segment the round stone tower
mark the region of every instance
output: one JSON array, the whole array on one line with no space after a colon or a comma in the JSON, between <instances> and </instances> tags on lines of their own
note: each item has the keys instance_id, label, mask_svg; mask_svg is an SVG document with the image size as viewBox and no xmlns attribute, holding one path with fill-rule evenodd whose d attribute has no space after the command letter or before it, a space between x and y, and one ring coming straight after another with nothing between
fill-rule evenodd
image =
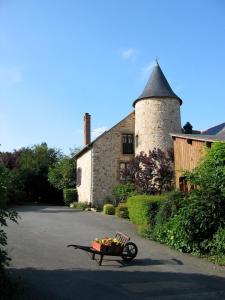
<instances>
[{"instance_id":1,"label":"round stone tower","mask_svg":"<svg viewBox=\"0 0 225 300\"><path fill-rule=\"evenodd\" d=\"M180 105L182 104L182 100L174 93L166 79L157 61L156 63L149 80L142 93L134 102L133 105L135 108L135 154L137 155L142 151L147 153L154 148L159 148L164 151L172 147L172 140L170 133L181 133Z\"/></svg>"}]
</instances>

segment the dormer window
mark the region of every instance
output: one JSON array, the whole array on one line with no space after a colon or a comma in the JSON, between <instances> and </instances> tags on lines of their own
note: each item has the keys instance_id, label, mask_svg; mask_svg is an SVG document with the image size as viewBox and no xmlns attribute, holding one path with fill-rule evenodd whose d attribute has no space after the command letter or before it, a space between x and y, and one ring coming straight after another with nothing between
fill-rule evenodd
<instances>
[{"instance_id":1,"label":"dormer window","mask_svg":"<svg viewBox=\"0 0 225 300\"><path fill-rule=\"evenodd\" d=\"M133 134L123 134L122 137L122 153L125 154L133 154L134 152L134 147Z\"/></svg>"}]
</instances>

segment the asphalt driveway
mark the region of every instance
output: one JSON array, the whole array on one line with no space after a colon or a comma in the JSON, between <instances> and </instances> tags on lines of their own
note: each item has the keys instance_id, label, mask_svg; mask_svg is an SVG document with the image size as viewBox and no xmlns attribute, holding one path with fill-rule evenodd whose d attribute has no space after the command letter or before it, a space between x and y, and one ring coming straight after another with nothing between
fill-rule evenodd
<instances>
[{"instance_id":1,"label":"asphalt driveway","mask_svg":"<svg viewBox=\"0 0 225 300\"><path fill-rule=\"evenodd\" d=\"M166 299L225 299L225 268L215 266L203 260L179 253L159 244L143 239L136 234L135 227L127 220L92 212L78 212L65 207L53 206L24 206L17 209L21 217L19 225L10 224L7 230L8 236L8 250L12 260L9 270L11 276L19 279L24 286L25 292L24 299L108 299ZM132 241L138 245L139 251L137 258L128 265L124 265L119 258L115 260L108 257L103 261L103 265L99 266L84 252L65 247L69 244L74 243L85 245L89 245L90 241L96 237L102 237L106 235L114 235L116 231L121 231L130 236Z\"/></svg>"}]
</instances>

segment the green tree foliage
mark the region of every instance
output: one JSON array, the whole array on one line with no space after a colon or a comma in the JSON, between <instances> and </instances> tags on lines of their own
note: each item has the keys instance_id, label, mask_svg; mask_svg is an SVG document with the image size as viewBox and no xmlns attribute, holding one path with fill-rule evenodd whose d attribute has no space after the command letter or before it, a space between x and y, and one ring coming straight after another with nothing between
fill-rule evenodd
<instances>
[{"instance_id":1,"label":"green tree foliage","mask_svg":"<svg viewBox=\"0 0 225 300\"><path fill-rule=\"evenodd\" d=\"M8 201L9 193L9 188L11 183L9 171L5 166L0 163L0 207L4 207Z\"/></svg>"},{"instance_id":2,"label":"green tree foliage","mask_svg":"<svg viewBox=\"0 0 225 300\"><path fill-rule=\"evenodd\" d=\"M196 169L191 172L185 172L186 177L190 184L198 187L198 189L208 195L220 195L225 198L225 142L216 142L212 144L212 148L205 148L205 154Z\"/></svg>"},{"instance_id":3,"label":"green tree foliage","mask_svg":"<svg viewBox=\"0 0 225 300\"><path fill-rule=\"evenodd\" d=\"M10 179L10 175L8 169L6 168L0 163L0 272L7 263L9 260L9 258L5 249L5 247L7 244L7 237L5 232L3 229L4 226L7 226L7 220L10 220L16 222L17 217L17 213L13 210L7 210L6 206L8 199L10 184L11 184Z\"/></svg>"},{"instance_id":4,"label":"green tree foliage","mask_svg":"<svg viewBox=\"0 0 225 300\"><path fill-rule=\"evenodd\" d=\"M63 192L63 196L65 205L69 206L71 203L76 202L77 202L77 192L75 188L70 188L68 189L64 189Z\"/></svg>"},{"instance_id":5,"label":"green tree foliage","mask_svg":"<svg viewBox=\"0 0 225 300\"><path fill-rule=\"evenodd\" d=\"M74 188L76 185L76 169L75 160L72 158L66 156L66 157L63 158L59 160L49 168L48 178L50 183L56 188L60 190L71 188Z\"/></svg>"},{"instance_id":6,"label":"green tree foliage","mask_svg":"<svg viewBox=\"0 0 225 300\"><path fill-rule=\"evenodd\" d=\"M48 176L49 168L59 160L62 156L60 151L52 148L48 148L46 142L29 148L22 148L19 150L11 153L7 152L0 152L0 162L8 171L11 184L8 190L8 198L12 203L18 200L23 201L33 201L53 203L59 203L63 200L62 193L50 184L48 180Z\"/></svg>"},{"instance_id":7,"label":"green tree foliage","mask_svg":"<svg viewBox=\"0 0 225 300\"><path fill-rule=\"evenodd\" d=\"M129 183L119 184L114 188L114 194L116 199L116 203L123 202L124 202L128 199L127 198L135 194L135 189L134 184L127 182Z\"/></svg>"},{"instance_id":8,"label":"green tree foliage","mask_svg":"<svg viewBox=\"0 0 225 300\"><path fill-rule=\"evenodd\" d=\"M154 230L154 236L156 240L166 243L181 251L200 253L221 252L221 248L224 244L224 238L223 236L225 225L225 143L221 142L215 142L211 149L207 149L205 155L195 170L185 173L191 185L196 187L187 194L183 202L181 202L181 207L175 207L175 215L173 212L170 217L161 215L161 218ZM168 209L172 211L172 206Z\"/></svg>"},{"instance_id":9,"label":"green tree foliage","mask_svg":"<svg viewBox=\"0 0 225 300\"><path fill-rule=\"evenodd\" d=\"M13 210L11 210L4 208L0 208L0 272L6 264L7 266L7 264L10 259L7 254L7 252L5 248L7 244L7 237L5 232L2 228L5 226L7 226L7 220L10 220L14 222L17 222L17 217L18 217L17 213Z\"/></svg>"}]
</instances>

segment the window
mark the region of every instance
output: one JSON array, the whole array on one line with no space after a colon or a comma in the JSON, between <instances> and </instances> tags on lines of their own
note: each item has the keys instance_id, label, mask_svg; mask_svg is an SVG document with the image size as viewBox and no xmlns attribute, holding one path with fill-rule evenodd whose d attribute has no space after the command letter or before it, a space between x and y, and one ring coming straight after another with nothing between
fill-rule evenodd
<instances>
[{"instance_id":1,"label":"window","mask_svg":"<svg viewBox=\"0 0 225 300\"><path fill-rule=\"evenodd\" d=\"M212 143L210 142L206 142L206 146L207 148L211 148Z\"/></svg>"},{"instance_id":2,"label":"window","mask_svg":"<svg viewBox=\"0 0 225 300\"><path fill-rule=\"evenodd\" d=\"M127 174L126 173L127 167L128 169L129 163L127 162L121 162L119 166L120 176L120 181L129 181L131 179L129 175Z\"/></svg>"},{"instance_id":3,"label":"window","mask_svg":"<svg viewBox=\"0 0 225 300\"><path fill-rule=\"evenodd\" d=\"M187 177L180 177L179 180L179 187L181 192L187 193L188 191L188 184L186 178Z\"/></svg>"},{"instance_id":4,"label":"window","mask_svg":"<svg viewBox=\"0 0 225 300\"><path fill-rule=\"evenodd\" d=\"M187 143L191 145L192 145L192 140L191 139L187 139Z\"/></svg>"},{"instance_id":5,"label":"window","mask_svg":"<svg viewBox=\"0 0 225 300\"><path fill-rule=\"evenodd\" d=\"M125 154L132 154L134 153L133 140L133 134L123 134L122 139L122 153Z\"/></svg>"},{"instance_id":6,"label":"window","mask_svg":"<svg viewBox=\"0 0 225 300\"><path fill-rule=\"evenodd\" d=\"M76 182L77 186L80 186L81 184L82 170L81 168L77 168L77 175Z\"/></svg>"}]
</instances>

